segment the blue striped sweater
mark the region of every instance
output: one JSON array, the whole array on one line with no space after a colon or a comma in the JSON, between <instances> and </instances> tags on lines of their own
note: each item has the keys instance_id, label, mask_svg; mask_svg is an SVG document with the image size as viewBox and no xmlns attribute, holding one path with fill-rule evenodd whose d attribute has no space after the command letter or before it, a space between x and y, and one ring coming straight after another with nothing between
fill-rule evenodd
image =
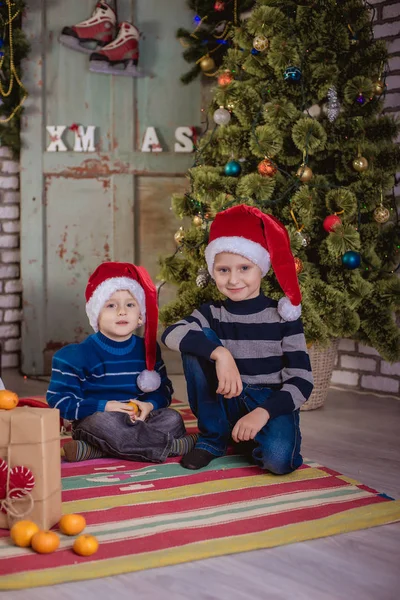
<instances>
[{"instance_id":1,"label":"blue striped sweater","mask_svg":"<svg viewBox=\"0 0 400 600\"><path fill-rule=\"evenodd\" d=\"M167 407L171 401L173 391L171 382L168 378L159 346L157 344L157 360L155 368L161 376L161 385L155 392L143 393L137 386L136 380L140 372L146 368L145 362L144 339L134 335L128 340L123 342L115 342L99 332L90 336L80 343L66 346L56 352L53 358L51 379L47 393L47 401L49 406L58 408L63 418L70 420L81 419L96 412L105 410L106 403L111 400L125 401L136 398L142 401L150 401L156 409Z\"/></svg>"},{"instance_id":2,"label":"blue striped sweater","mask_svg":"<svg viewBox=\"0 0 400 600\"><path fill-rule=\"evenodd\" d=\"M234 358L244 384L264 385L273 390L263 406L269 413L271 418L297 410L309 397L313 388L312 372L301 320L286 322L280 316L277 310L277 302L261 294L257 298L241 301L228 300L218 303L208 303L195 310L190 316L167 328L162 337L164 344L174 350L203 357L209 359L213 351L221 344L228 349ZM203 328L211 328L222 342L219 344L208 339L203 332Z\"/></svg>"}]
</instances>

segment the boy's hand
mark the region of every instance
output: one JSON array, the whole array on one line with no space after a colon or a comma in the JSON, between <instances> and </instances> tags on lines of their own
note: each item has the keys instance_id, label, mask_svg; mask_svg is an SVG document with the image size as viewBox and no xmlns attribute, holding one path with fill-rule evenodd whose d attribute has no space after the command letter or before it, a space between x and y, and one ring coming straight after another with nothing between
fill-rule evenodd
<instances>
[{"instance_id":1,"label":"boy's hand","mask_svg":"<svg viewBox=\"0 0 400 600\"><path fill-rule=\"evenodd\" d=\"M254 439L257 434L267 423L270 417L268 410L258 407L237 421L233 429L232 436L234 442L248 441Z\"/></svg>"},{"instance_id":2,"label":"boy's hand","mask_svg":"<svg viewBox=\"0 0 400 600\"><path fill-rule=\"evenodd\" d=\"M131 416L131 420L136 421L145 421L150 413L150 412L154 410L154 405L150 402L145 402L134 399L135 405L136 403L139 409L139 414L134 414Z\"/></svg>"},{"instance_id":3,"label":"boy's hand","mask_svg":"<svg viewBox=\"0 0 400 600\"><path fill-rule=\"evenodd\" d=\"M235 361L231 353L227 349L221 346L214 350L210 356L211 359L215 360L216 364L216 372L219 384L216 392L223 395L226 398L232 398L241 394L243 386L239 372Z\"/></svg>"},{"instance_id":4,"label":"boy's hand","mask_svg":"<svg viewBox=\"0 0 400 600\"><path fill-rule=\"evenodd\" d=\"M122 401L108 401L106 404L105 408L105 412L121 412L126 413L130 415L134 415L134 408L126 403Z\"/></svg>"}]
</instances>

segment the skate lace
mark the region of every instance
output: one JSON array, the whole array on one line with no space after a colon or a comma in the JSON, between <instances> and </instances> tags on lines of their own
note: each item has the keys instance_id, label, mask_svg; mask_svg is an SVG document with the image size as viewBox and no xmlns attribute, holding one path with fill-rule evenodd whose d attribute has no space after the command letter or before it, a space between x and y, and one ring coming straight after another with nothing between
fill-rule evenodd
<instances>
[{"instance_id":1,"label":"skate lace","mask_svg":"<svg viewBox=\"0 0 400 600\"><path fill-rule=\"evenodd\" d=\"M109 6L102 2L98 2L95 6L95 7L93 11L92 16L93 18L96 14L98 10L98 9L107 10L108 7Z\"/></svg>"}]
</instances>

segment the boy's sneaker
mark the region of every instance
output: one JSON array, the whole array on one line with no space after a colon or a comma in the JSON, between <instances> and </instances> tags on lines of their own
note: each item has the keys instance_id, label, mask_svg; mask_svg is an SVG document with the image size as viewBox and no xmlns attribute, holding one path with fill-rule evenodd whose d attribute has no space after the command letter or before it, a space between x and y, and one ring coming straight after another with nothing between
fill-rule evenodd
<instances>
[{"instance_id":1,"label":"boy's sneaker","mask_svg":"<svg viewBox=\"0 0 400 600\"><path fill-rule=\"evenodd\" d=\"M92 15L92 17L73 26L64 27L59 38L60 43L72 49L85 53L90 54L112 42L115 36L116 28L116 15L113 9L104 1L98 1Z\"/></svg>"}]
</instances>

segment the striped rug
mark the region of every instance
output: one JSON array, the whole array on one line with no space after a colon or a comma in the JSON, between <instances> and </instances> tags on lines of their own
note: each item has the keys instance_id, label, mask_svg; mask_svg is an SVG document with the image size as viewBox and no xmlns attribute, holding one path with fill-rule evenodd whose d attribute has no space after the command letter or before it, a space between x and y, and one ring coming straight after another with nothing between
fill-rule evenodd
<instances>
[{"instance_id":1,"label":"striped rug","mask_svg":"<svg viewBox=\"0 0 400 600\"><path fill-rule=\"evenodd\" d=\"M72 538L61 535L60 549L49 555L39 555L28 549L21 549L10 544L7 531L0 530L0 590L27 588L108 576L228 554L270 547L328 536L394 522L400 520L400 503L328 468L308 460L297 472L284 476L275 476L265 473L242 457L232 454L214 461L199 473L181 468L178 458L163 464L136 463L111 459L100 459L73 464L63 463L63 513L83 513L87 521L86 532L96 535L100 543L99 551L92 557L79 557L71 551ZM185 416L189 431L196 426L188 408L176 402L175 407Z\"/></svg>"}]
</instances>

